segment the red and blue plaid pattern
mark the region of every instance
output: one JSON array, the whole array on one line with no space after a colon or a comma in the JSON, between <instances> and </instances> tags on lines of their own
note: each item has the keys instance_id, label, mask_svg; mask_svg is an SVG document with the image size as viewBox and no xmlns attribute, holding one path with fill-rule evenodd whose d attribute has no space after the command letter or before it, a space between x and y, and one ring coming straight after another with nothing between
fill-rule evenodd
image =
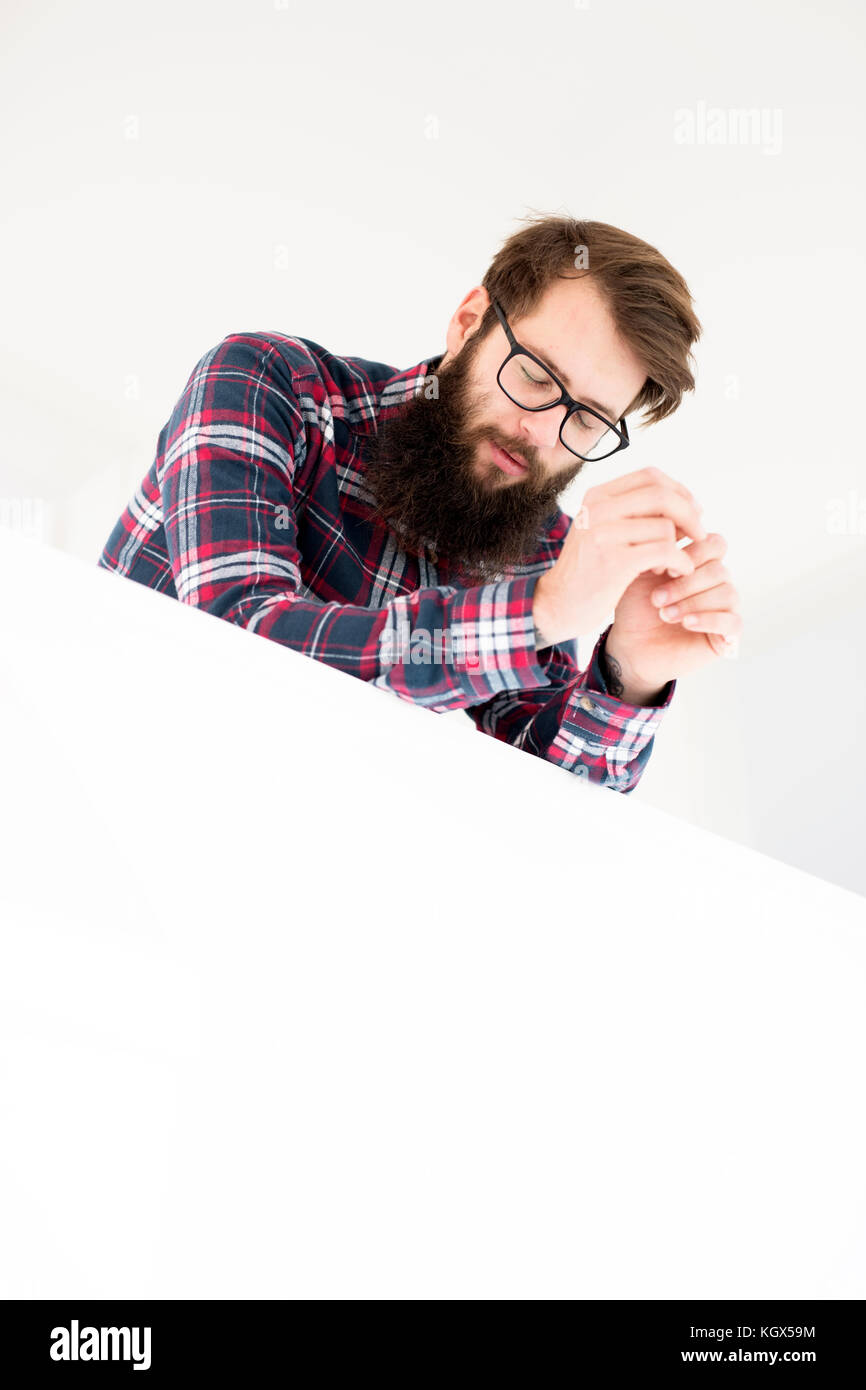
<instances>
[{"instance_id":1,"label":"red and blue plaid pattern","mask_svg":"<svg viewBox=\"0 0 866 1390\"><path fill-rule=\"evenodd\" d=\"M365 485L363 439L423 386L442 356L400 370L360 358L335 356L313 341L269 332L230 334L199 360L159 437L154 461L110 534L97 564L257 633L436 712L464 709L480 730L596 783L626 793L634 790L649 759L654 731L673 697L676 681L669 682L663 702L651 707L629 705L608 693L600 663L602 632L585 673L578 669L576 640L535 651L532 603L537 577L554 562L572 520L560 509L550 518L535 555L490 583L471 583L443 556L410 554L401 549L395 532L372 514L374 500ZM462 639L451 646L419 646L413 639L438 632ZM409 633L414 652L390 660L387 643Z\"/></svg>"}]
</instances>

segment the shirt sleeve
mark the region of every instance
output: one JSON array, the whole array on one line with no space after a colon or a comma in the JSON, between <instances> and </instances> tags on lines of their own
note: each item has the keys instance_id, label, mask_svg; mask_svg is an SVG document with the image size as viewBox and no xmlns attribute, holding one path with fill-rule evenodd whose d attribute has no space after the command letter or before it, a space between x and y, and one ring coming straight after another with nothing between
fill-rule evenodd
<instances>
[{"instance_id":1,"label":"shirt sleeve","mask_svg":"<svg viewBox=\"0 0 866 1390\"><path fill-rule=\"evenodd\" d=\"M232 335L199 360L161 435L157 473L168 554L177 596L181 600L437 712L461 709L489 699L530 691L550 681L537 657L533 639L532 598L536 575L463 588L450 585L422 588L376 608L310 597L302 581L294 484L296 469L307 450L304 415L291 372L278 350L249 335Z\"/></svg>"},{"instance_id":2,"label":"shirt sleeve","mask_svg":"<svg viewBox=\"0 0 866 1390\"><path fill-rule=\"evenodd\" d=\"M479 730L526 750L596 784L628 794L635 790L650 760L656 728L672 701L677 682L671 679L663 689L655 706L634 706L610 694L603 674L602 653L611 624L599 635L586 670L581 673L576 660L576 640L539 650L545 677L542 687L529 693L505 693L467 711Z\"/></svg>"}]
</instances>

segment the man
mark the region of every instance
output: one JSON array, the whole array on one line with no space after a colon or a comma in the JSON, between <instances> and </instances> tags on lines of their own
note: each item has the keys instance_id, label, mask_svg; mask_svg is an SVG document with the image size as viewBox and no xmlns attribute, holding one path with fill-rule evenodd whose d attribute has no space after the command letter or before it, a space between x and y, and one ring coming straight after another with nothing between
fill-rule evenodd
<instances>
[{"instance_id":1,"label":"man","mask_svg":"<svg viewBox=\"0 0 866 1390\"><path fill-rule=\"evenodd\" d=\"M263 332L231 334L199 360L159 437L155 460L107 541L98 563L437 712L465 709L478 728L595 783L629 794L638 784L678 677L713 659L741 629L737 595L722 564L725 540L705 533L691 492L656 469L640 470L587 490L575 523L556 505L559 495L584 467L628 445L627 414L645 408L651 423L671 413L694 383L687 359L700 330L684 280L654 247L608 224L536 216L504 243L480 285L468 293L447 326L447 351L402 370L358 357L337 357L313 340ZM576 639L613 612L584 672L577 665ZM652 575L679 574L660 588ZM697 631L686 631L684 614L697 619Z\"/></svg>"}]
</instances>

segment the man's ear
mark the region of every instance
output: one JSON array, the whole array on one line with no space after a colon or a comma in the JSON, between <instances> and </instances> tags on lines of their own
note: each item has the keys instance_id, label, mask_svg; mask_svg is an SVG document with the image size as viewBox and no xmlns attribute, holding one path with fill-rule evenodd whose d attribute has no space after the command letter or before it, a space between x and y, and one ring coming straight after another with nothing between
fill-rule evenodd
<instances>
[{"instance_id":1,"label":"man's ear","mask_svg":"<svg viewBox=\"0 0 866 1390\"><path fill-rule=\"evenodd\" d=\"M455 356L466 340L477 332L490 302L488 293L484 286L478 285L466 294L449 322L446 338L447 346L447 355L451 357Z\"/></svg>"}]
</instances>

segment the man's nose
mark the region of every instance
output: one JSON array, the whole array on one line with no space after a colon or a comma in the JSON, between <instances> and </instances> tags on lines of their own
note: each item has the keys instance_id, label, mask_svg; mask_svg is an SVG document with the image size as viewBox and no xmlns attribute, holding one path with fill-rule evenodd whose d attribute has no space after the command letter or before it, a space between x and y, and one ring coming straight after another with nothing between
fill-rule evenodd
<instances>
[{"instance_id":1,"label":"man's nose","mask_svg":"<svg viewBox=\"0 0 866 1390\"><path fill-rule=\"evenodd\" d=\"M564 407L541 412L524 413L519 420L520 431L537 449L552 451L560 445L559 432L562 423Z\"/></svg>"}]
</instances>

